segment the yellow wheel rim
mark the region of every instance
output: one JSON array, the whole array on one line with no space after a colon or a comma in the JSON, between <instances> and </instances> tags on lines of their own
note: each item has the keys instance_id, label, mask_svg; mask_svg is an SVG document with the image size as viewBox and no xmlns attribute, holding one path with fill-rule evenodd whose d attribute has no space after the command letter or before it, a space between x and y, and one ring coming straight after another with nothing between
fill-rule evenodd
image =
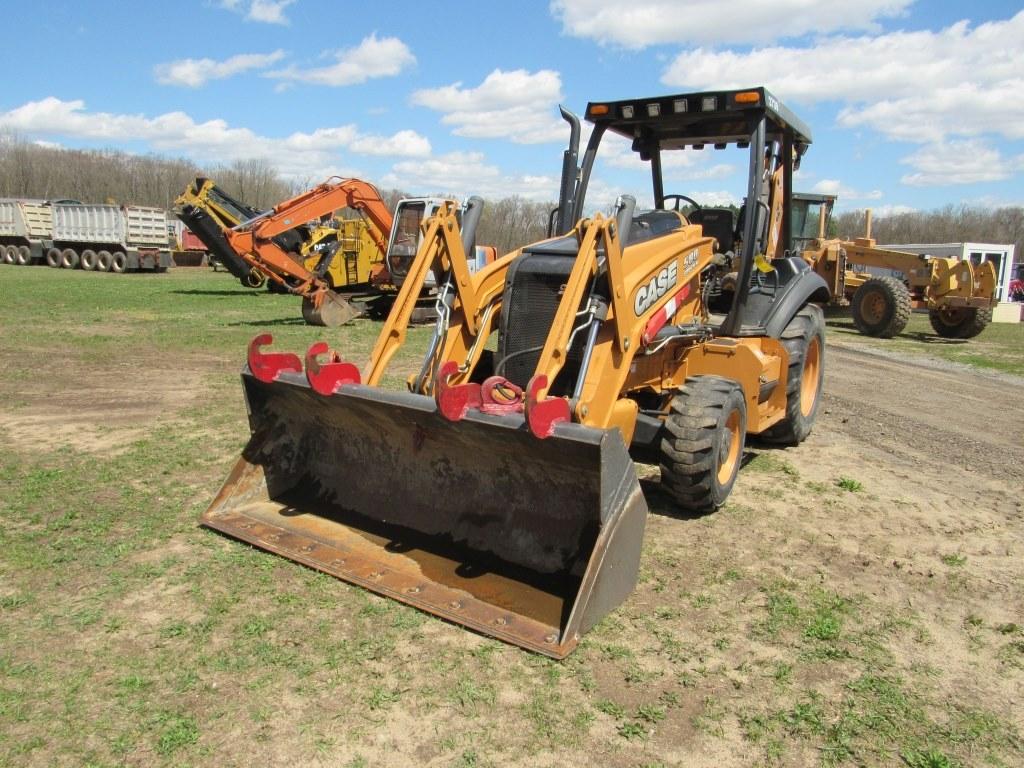
<instances>
[{"instance_id":1,"label":"yellow wheel rim","mask_svg":"<svg viewBox=\"0 0 1024 768\"><path fill-rule=\"evenodd\" d=\"M887 303L884 295L878 291L872 291L864 297L861 308L863 317L868 323L873 324L881 323L884 317Z\"/></svg>"},{"instance_id":2,"label":"yellow wheel rim","mask_svg":"<svg viewBox=\"0 0 1024 768\"><path fill-rule=\"evenodd\" d=\"M809 416L813 409L818 394L821 365L821 351L820 340L818 336L813 336L805 352L800 391L800 413L805 417Z\"/></svg>"},{"instance_id":3,"label":"yellow wheel rim","mask_svg":"<svg viewBox=\"0 0 1024 768\"><path fill-rule=\"evenodd\" d=\"M740 414L738 410L733 410L729 415L725 424L726 438L720 449L720 462L717 474L718 484L723 485L729 481L735 472L740 458L741 432Z\"/></svg>"}]
</instances>

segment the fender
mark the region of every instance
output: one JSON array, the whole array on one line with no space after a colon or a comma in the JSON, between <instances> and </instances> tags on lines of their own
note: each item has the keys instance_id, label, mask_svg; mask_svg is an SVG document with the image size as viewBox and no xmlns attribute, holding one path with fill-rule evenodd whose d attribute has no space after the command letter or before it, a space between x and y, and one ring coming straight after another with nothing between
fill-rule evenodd
<instances>
[{"instance_id":1,"label":"fender","mask_svg":"<svg viewBox=\"0 0 1024 768\"><path fill-rule=\"evenodd\" d=\"M803 259L790 257L783 260L789 263L788 268L796 273L784 285L782 295L775 300L761 323L768 337L779 338L787 325L807 302L827 303L830 299L831 293L827 283L822 277L808 267Z\"/></svg>"}]
</instances>

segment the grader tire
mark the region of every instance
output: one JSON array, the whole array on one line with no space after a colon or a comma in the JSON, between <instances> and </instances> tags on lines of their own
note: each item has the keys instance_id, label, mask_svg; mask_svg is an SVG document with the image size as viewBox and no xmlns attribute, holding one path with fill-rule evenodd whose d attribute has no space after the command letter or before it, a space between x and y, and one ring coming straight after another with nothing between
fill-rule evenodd
<instances>
[{"instance_id":1,"label":"grader tire","mask_svg":"<svg viewBox=\"0 0 1024 768\"><path fill-rule=\"evenodd\" d=\"M789 356L786 384L786 413L785 418L758 436L763 440L772 444L794 446L804 441L812 429L820 401L825 368L825 323L822 309L816 305L808 304L795 315L783 331L780 339Z\"/></svg>"},{"instance_id":2,"label":"grader tire","mask_svg":"<svg viewBox=\"0 0 1024 768\"><path fill-rule=\"evenodd\" d=\"M53 268L60 268L62 265L62 254L60 250L56 248L50 248L47 252L45 258L47 265Z\"/></svg>"},{"instance_id":3,"label":"grader tire","mask_svg":"<svg viewBox=\"0 0 1024 768\"><path fill-rule=\"evenodd\" d=\"M899 280L892 277L872 277L860 286L854 294L852 304L852 315L855 326L864 335L882 338L891 338L904 330L909 321L911 313L911 302L908 288Z\"/></svg>"},{"instance_id":4,"label":"grader tire","mask_svg":"<svg viewBox=\"0 0 1024 768\"><path fill-rule=\"evenodd\" d=\"M18 252L16 258L16 262L18 265L25 266L30 264L32 260L31 251L29 247L23 245L18 247Z\"/></svg>"},{"instance_id":5,"label":"grader tire","mask_svg":"<svg viewBox=\"0 0 1024 768\"><path fill-rule=\"evenodd\" d=\"M936 333L944 338L959 339L968 339L976 337L992 322L992 308L947 308L929 310L929 321Z\"/></svg>"},{"instance_id":6,"label":"grader tire","mask_svg":"<svg viewBox=\"0 0 1024 768\"><path fill-rule=\"evenodd\" d=\"M696 376L688 379L671 401L669 413L665 421L660 447L662 487L669 493L680 507L690 512L709 512L721 506L729 495L736 478L743 453L746 431L746 404L741 386L736 381L714 376Z\"/></svg>"}]
</instances>

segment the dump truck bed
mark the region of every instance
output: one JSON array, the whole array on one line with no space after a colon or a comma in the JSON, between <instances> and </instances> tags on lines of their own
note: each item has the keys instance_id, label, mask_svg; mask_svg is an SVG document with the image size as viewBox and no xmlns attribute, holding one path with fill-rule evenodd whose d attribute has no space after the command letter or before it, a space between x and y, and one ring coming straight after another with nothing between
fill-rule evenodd
<instances>
[{"instance_id":1,"label":"dump truck bed","mask_svg":"<svg viewBox=\"0 0 1024 768\"><path fill-rule=\"evenodd\" d=\"M2 199L0 203L0 236L22 238L29 240L51 239L53 227L52 207L43 200Z\"/></svg>"}]
</instances>

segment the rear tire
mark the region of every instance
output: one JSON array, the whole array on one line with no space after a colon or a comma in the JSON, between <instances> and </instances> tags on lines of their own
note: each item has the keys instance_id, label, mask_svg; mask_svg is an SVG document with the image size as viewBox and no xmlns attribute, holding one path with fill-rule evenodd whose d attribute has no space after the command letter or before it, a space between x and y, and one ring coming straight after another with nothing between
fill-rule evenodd
<instances>
[{"instance_id":1,"label":"rear tire","mask_svg":"<svg viewBox=\"0 0 1024 768\"><path fill-rule=\"evenodd\" d=\"M16 258L16 262L18 265L25 266L30 264L32 260L31 249L27 246L22 245L18 247L18 253Z\"/></svg>"},{"instance_id":2,"label":"rear tire","mask_svg":"<svg viewBox=\"0 0 1024 768\"><path fill-rule=\"evenodd\" d=\"M7 264L14 265L16 262L17 254L17 250L16 246L10 245L2 248L2 261Z\"/></svg>"},{"instance_id":3,"label":"rear tire","mask_svg":"<svg viewBox=\"0 0 1024 768\"><path fill-rule=\"evenodd\" d=\"M862 334L882 338L891 338L904 330L909 321L911 313L911 302L908 288L899 280L892 277L872 277L860 286L854 294L851 308L854 324Z\"/></svg>"},{"instance_id":4,"label":"rear tire","mask_svg":"<svg viewBox=\"0 0 1024 768\"><path fill-rule=\"evenodd\" d=\"M708 512L718 508L725 502L734 484L742 457L746 433L746 403L741 386L736 381L714 376L696 376L688 379L673 398L663 428L663 435L660 446L662 487L669 493L680 507L691 512Z\"/></svg>"},{"instance_id":5,"label":"rear tire","mask_svg":"<svg viewBox=\"0 0 1024 768\"><path fill-rule=\"evenodd\" d=\"M112 256L110 271L119 274L124 273L127 267L127 259L126 254L120 251L115 251Z\"/></svg>"},{"instance_id":6,"label":"rear tire","mask_svg":"<svg viewBox=\"0 0 1024 768\"><path fill-rule=\"evenodd\" d=\"M74 269L78 267L80 262L80 256L73 250L68 248L61 251L61 267L68 269Z\"/></svg>"},{"instance_id":7,"label":"rear tire","mask_svg":"<svg viewBox=\"0 0 1024 768\"><path fill-rule=\"evenodd\" d=\"M81 269L88 271L94 271L97 265L97 253L90 249L85 249L81 255Z\"/></svg>"},{"instance_id":8,"label":"rear tire","mask_svg":"<svg viewBox=\"0 0 1024 768\"><path fill-rule=\"evenodd\" d=\"M62 255L60 250L56 248L50 248L47 252L45 258L47 265L53 268L60 268L62 264Z\"/></svg>"},{"instance_id":9,"label":"rear tire","mask_svg":"<svg viewBox=\"0 0 1024 768\"><path fill-rule=\"evenodd\" d=\"M105 250L102 250L97 253L96 271L101 272L109 272L112 264L112 256L110 252Z\"/></svg>"},{"instance_id":10,"label":"rear tire","mask_svg":"<svg viewBox=\"0 0 1024 768\"><path fill-rule=\"evenodd\" d=\"M804 441L811 432L820 401L825 367L825 325L823 311L816 305L808 304L793 317L782 333L780 340L789 355L789 360L786 381L786 413L784 419L759 435L761 439L774 444L795 446Z\"/></svg>"},{"instance_id":11,"label":"rear tire","mask_svg":"<svg viewBox=\"0 0 1024 768\"><path fill-rule=\"evenodd\" d=\"M992 308L946 308L929 310L929 320L936 333L945 338L968 339L976 337L992 322Z\"/></svg>"}]
</instances>

